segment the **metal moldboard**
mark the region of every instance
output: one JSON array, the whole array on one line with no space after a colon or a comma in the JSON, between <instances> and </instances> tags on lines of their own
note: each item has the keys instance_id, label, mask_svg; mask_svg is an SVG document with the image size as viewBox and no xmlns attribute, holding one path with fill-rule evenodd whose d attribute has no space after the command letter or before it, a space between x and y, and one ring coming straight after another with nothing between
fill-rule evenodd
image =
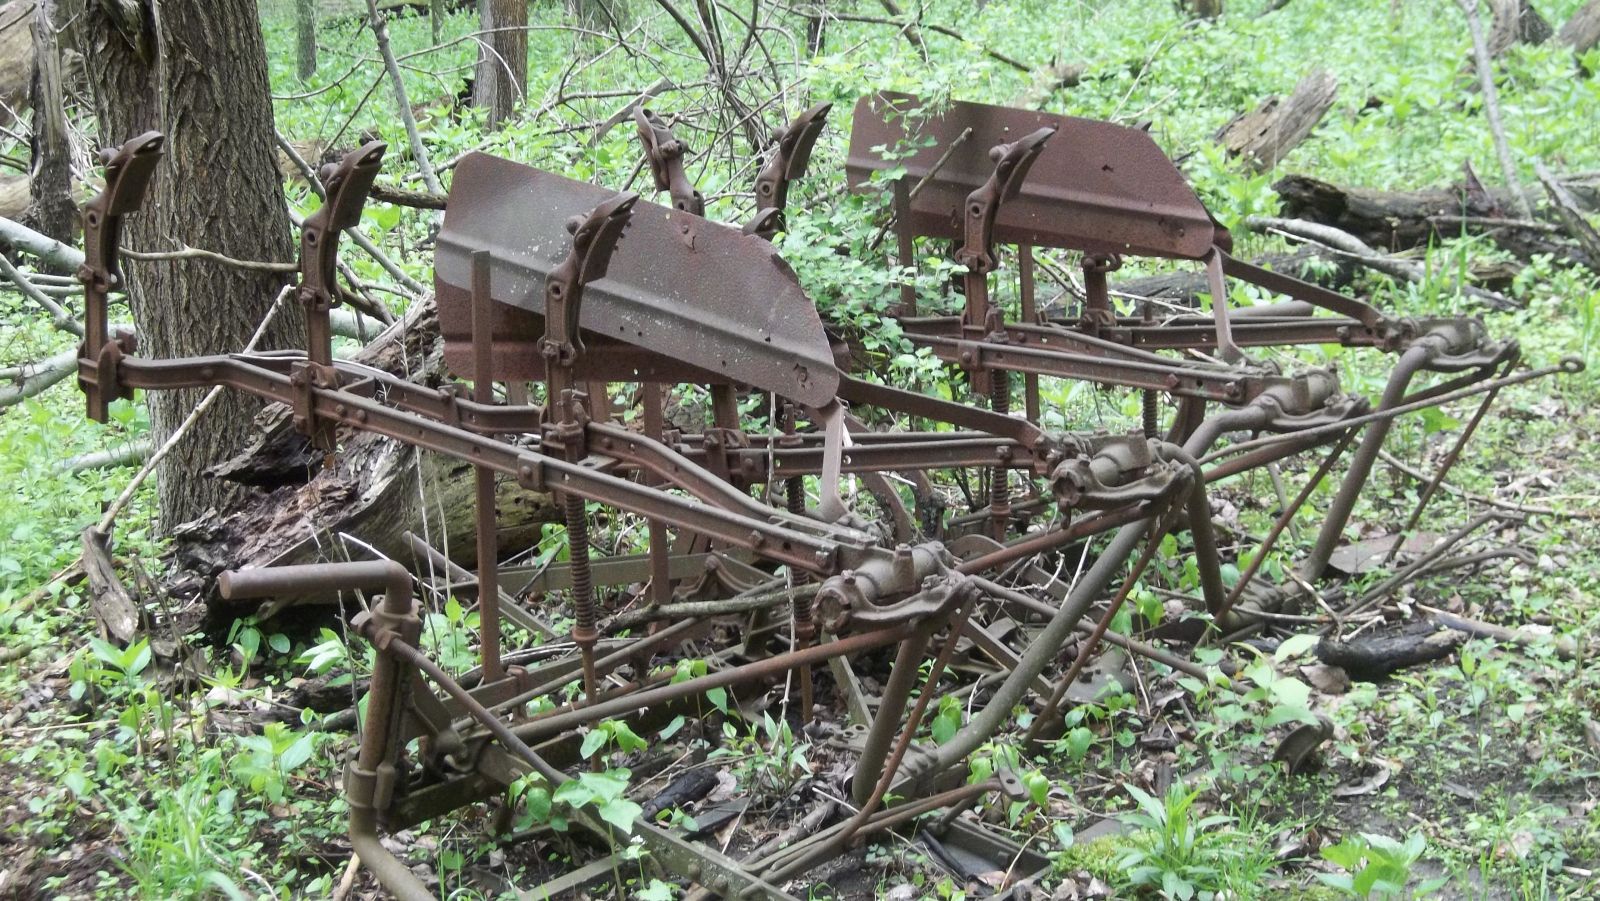
<instances>
[{"instance_id":1,"label":"metal moldboard","mask_svg":"<svg viewBox=\"0 0 1600 901\"><path fill-rule=\"evenodd\" d=\"M855 107L847 168L852 186L860 188L875 172L904 165L909 183L914 185L939 168L911 201L913 233L960 240L967 196L983 184L995 167L988 157L991 146L1016 140L1044 126L1057 128L1023 183L1020 196L1001 205L994 232L996 242L1073 249L1091 253L1118 253L1196 260L1209 251L1219 231L1178 169L1144 131L1106 122L1005 107L957 101L925 112L919 99L908 94L882 93L862 98ZM907 136L934 141L907 159L887 160L874 147L892 148ZM968 127L972 136L950 149Z\"/></svg>"},{"instance_id":2,"label":"metal moldboard","mask_svg":"<svg viewBox=\"0 0 1600 901\"><path fill-rule=\"evenodd\" d=\"M736 382L771 391L812 407L832 401L840 380L815 306L769 242L699 217L640 200L604 278L585 286L580 317L586 348L577 376L622 381ZM496 303L493 378L535 380L546 376L536 345L543 332L544 289L547 276L569 252L572 242L563 224L614 195L613 191L477 152L459 163L436 253L436 288L448 367L460 377L474 378L471 345L471 254L479 250L493 253L491 293Z\"/></svg>"}]
</instances>

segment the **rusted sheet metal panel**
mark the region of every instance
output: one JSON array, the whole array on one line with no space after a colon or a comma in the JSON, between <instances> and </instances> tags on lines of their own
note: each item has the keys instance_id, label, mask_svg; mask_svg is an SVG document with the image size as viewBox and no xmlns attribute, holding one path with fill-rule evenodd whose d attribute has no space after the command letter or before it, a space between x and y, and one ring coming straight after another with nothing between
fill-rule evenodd
<instances>
[{"instance_id":1,"label":"rusted sheet metal panel","mask_svg":"<svg viewBox=\"0 0 1600 901\"><path fill-rule=\"evenodd\" d=\"M585 287L580 320L587 348L577 373L616 380L735 381L771 391L810 406L822 406L834 397L840 380L816 308L770 243L696 216L640 200L605 277ZM495 379L544 379L544 364L535 347L543 331L544 284L572 246L564 224L614 195L613 191L484 154L472 154L459 163L436 255L436 284L448 366L461 377L472 378L470 292L472 251L489 250L493 255L491 294L499 302L494 331Z\"/></svg>"},{"instance_id":2,"label":"rusted sheet metal panel","mask_svg":"<svg viewBox=\"0 0 1600 901\"><path fill-rule=\"evenodd\" d=\"M903 164L913 186L937 167L936 173L912 200L912 228L916 234L961 239L962 213L968 195L982 185L995 166L987 154L993 146L1018 140L1044 126L1058 129L1032 168L1018 197L1002 206L994 232L996 241L1083 250L1092 253L1120 253L1190 259L1202 257L1216 240L1216 226L1180 172L1145 132L1111 123L1026 110L959 101L925 111L919 99L907 94L885 93L863 97L855 107L847 166L852 186L859 187L875 172ZM934 141L906 160L887 160L873 147L893 147L907 136ZM972 135L950 150L969 127Z\"/></svg>"}]
</instances>

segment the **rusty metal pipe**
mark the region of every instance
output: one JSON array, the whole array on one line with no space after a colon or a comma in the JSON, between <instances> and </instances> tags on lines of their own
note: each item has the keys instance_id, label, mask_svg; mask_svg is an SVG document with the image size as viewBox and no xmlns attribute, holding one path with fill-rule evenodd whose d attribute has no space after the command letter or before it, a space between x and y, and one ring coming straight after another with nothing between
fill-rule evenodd
<instances>
[{"instance_id":1,"label":"rusty metal pipe","mask_svg":"<svg viewBox=\"0 0 1600 901\"><path fill-rule=\"evenodd\" d=\"M1090 606L1120 570L1153 524L1146 519L1122 527L1084 574L1055 615L1024 652L1016 666L982 710L932 756L907 763L902 769L911 771L909 778L918 779L932 772L939 772L963 761L996 733L1010 719L1013 708L1027 695L1033 681L1049 664ZM917 765L932 760L931 764Z\"/></svg>"},{"instance_id":2,"label":"rusty metal pipe","mask_svg":"<svg viewBox=\"0 0 1600 901\"><path fill-rule=\"evenodd\" d=\"M723 688L760 678L781 676L784 672L795 667L823 662L832 657L858 654L901 641L911 635L915 627L908 624L850 636L810 648L778 655L752 664L711 673L704 676L584 707L553 714L518 725L513 732L524 741L537 741L578 726L705 692L713 688Z\"/></svg>"},{"instance_id":3,"label":"rusty metal pipe","mask_svg":"<svg viewBox=\"0 0 1600 901\"><path fill-rule=\"evenodd\" d=\"M889 678L880 696L880 702L870 730L865 740L852 782L852 798L859 807L867 804L884 769L886 753L897 732L932 636L941 624L936 621L922 623L899 647Z\"/></svg>"},{"instance_id":4,"label":"rusty metal pipe","mask_svg":"<svg viewBox=\"0 0 1600 901\"><path fill-rule=\"evenodd\" d=\"M228 571L218 576L218 589L226 600L238 600L274 597L311 597L346 591L382 591L386 597L410 598L413 578L403 565L392 561L360 561L355 562L321 563L258 568Z\"/></svg>"},{"instance_id":5,"label":"rusty metal pipe","mask_svg":"<svg viewBox=\"0 0 1600 901\"><path fill-rule=\"evenodd\" d=\"M1339 490L1325 515L1322 527L1309 555L1300 568L1300 576L1310 582L1320 578L1340 539L1360 493L1394 422L1392 417L1375 419L1367 429L1353 456ZM1401 355L1386 384L1376 413L1385 412L1400 405L1410 383L1428 364L1446 351L1447 343L1443 337L1430 335L1420 339Z\"/></svg>"}]
</instances>

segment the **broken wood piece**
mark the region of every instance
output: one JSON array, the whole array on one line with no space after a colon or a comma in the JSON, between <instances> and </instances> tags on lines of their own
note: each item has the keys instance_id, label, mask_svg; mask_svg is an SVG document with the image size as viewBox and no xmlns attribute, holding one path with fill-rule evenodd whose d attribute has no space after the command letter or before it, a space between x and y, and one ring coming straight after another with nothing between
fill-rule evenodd
<instances>
[{"instance_id":1,"label":"broken wood piece","mask_svg":"<svg viewBox=\"0 0 1600 901\"><path fill-rule=\"evenodd\" d=\"M1225 147L1229 155L1243 160L1254 170L1260 172L1269 170L1308 137L1336 100L1339 79L1324 69L1313 69L1302 78L1288 98L1273 96L1266 99L1254 110L1237 116L1217 131L1215 139Z\"/></svg>"},{"instance_id":2,"label":"broken wood piece","mask_svg":"<svg viewBox=\"0 0 1600 901\"><path fill-rule=\"evenodd\" d=\"M92 609L108 636L123 645L130 643L138 632L140 621L139 607L117 574L108 547L109 537L104 533L90 527L81 534L83 568L87 578Z\"/></svg>"},{"instance_id":3,"label":"broken wood piece","mask_svg":"<svg viewBox=\"0 0 1600 901\"><path fill-rule=\"evenodd\" d=\"M1568 234L1578 243L1588 257L1587 266L1595 272L1600 273L1600 235L1584 216L1575 199L1541 161L1535 161L1535 171L1548 196L1551 209L1562 224Z\"/></svg>"}]
</instances>

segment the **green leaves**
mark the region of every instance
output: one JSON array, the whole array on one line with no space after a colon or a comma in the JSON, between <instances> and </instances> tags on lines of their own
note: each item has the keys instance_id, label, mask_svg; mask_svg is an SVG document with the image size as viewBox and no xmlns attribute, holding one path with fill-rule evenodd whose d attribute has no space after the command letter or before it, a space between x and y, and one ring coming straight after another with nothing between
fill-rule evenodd
<instances>
[{"instance_id":1,"label":"green leaves","mask_svg":"<svg viewBox=\"0 0 1600 901\"><path fill-rule=\"evenodd\" d=\"M963 711L959 698L947 695L940 698L937 712L930 723L930 733L936 743L944 744L956 735L963 723Z\"/></svg>"},{"instance_id":2,"label":"green leaves","mask_svg":"<svg viewBox=\"0 0 1600 901\"><path fill-rule=\"evenodd\" d=\"M1407 887L1412 878L1412 868L1426 850L1426 838L1418 831L1410 835L1403 842L1385 836L1368 833L1347 836L1337 844L1323 847L1322 858L1348 871L1344 874L1318 874L1319 881L1352 897L1365 899L1406 897ZM1448 876L1421 881L1411 892L1410 897L1421 897L1436 891L1447 883Z\"/></svg>"},{"instance_id":3,"label":"green leaves","mask_svg":"<svg viewBox=\"0 0 1600 901\"><path fill-rule=\"evenodd\" d=\"M624 768L597 773L586 772L558 787L551 797L551 801L575 809L591 807L601 819L624 833L630 833L642 810L640 806L627 798L625 794L631 773Z\"/></svg>"}]
</instances>

